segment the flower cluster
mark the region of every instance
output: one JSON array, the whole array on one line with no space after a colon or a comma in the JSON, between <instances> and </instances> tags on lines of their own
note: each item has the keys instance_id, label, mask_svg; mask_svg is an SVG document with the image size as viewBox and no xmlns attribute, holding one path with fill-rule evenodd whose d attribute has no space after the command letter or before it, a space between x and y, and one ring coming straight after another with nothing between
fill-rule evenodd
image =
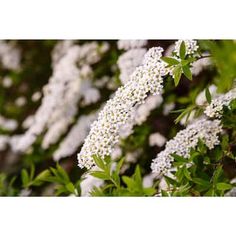
<instances>
[{"instance_id":1,"label":"flower cluster","mask_svg":"<svg viewBox=\"0 0 236 236\"><path fill-rule=\"evenodd\" d=\"M9 43L4 41L0 41L0 61L3 67L10 70L16 70L20 69L21 53L21 52L13 43Z\"/></svg>"},{"instance_id":2,"label":"flower cluster","mask_svg":"<svg viewBox=\"0 0 236 236\"><path fill-rule=\"evenodd\" d=\"M97 155L103 158L108 155L110 155L115 145L119 140L119 131L120 127L129 121L135 106L143 103L148 95L148 93L155 94L160 94L162 90L163 75L164 76L168 73L165 68L166 64L161 59L163 49L159 47L155 47L150 49L145 55L142 66L137 67L126 84L117 90L113 98L109 100L101 112L99 113L98 118L91 126L90 132L78 156L78 164L81 168L85 167L88 169L94 165L93 155Z\"/></svg>"},{"instance_id":3,"label":"flower cluster","mask_svg":"<svg viewBox=\"0 0 236 236\"><path fill-rule=\"evenodd\" d=\"M60 160L61 158L66 157L75 153L79 146L81 145L88 134L91 123L95 120L96 116L96 114L91 114L89 115L84 115L80 116L76 124L72 127L70 131L60 144L58 149L57 149L53 155L53 159L56 161ZM79 132L79 137L78 135Z\"/></svg>"},{"instance_id":4,"label":"flower cluster","mask_svg":"<svg viewBox=\"0 0 236 236\"><path fill-rule=\"evenodd\" d=\"M14 131L18 126L18 122L16 120L12 119L8 119L0 115L0 128L1 128L8 131Z\"/></svg>"},{"instance_id":5,"label":"flower cluster","mask_svg":"<svg viewBox=\"0 0 236 236\"><path fill-rule=\"evenodd\" d=\"M197 52L199 46L197 45L197 41L195 40L179 40L175 42L175 46L174 51L177 55L178 57L179 55L180 47L182 42L184 41L186 50L186 54L188 55L195 54L193 53Z\"/></svg>"},{"instance_id":6,"label":"flower cluster","mask_svg":"<svg viewBox=\"0 0 236 236\"><path fill-rule=\"evenodd\" d=\"M128 51L126 50L137 48L141 48L146 46L147 44L147 40L119 40L118 43L118 49L122 50L121 49Z\"/></svg>"},{"instance_id":7,"label":"flower cluster","mask_svg":"<svg viewBox=\"0 0 236 236\"><path fill-rule=\"evenodd\" d=\"M35 141L38 135L39 135L45 130L47 130L42 143L42 147L46 149L52 144L57 142L61 136L61 135L65 133L69 125L74 121L74 117L77 113L78 109L77 105L79 100L82 96L81 89L81 85L85 76L89 73L88 65L96 63L100 59L102 54L107 50L106 46L104 47L95 42L87 43L80 46L69 41L65 41L60 43L53 52L52 59L53 57L53 73L48 83L43 90L43 96L41 104L34 116L34 121L27 131L18 140L15 150L23 152L27 150Z\"/></svg>"},{"instance_id":8,"label":"flower cluster","mask_svg":"<svg viewBox=\"0 0 236 236\"><path fill-rule=\"evenodd\" d=\"M220 118L222 115L222 111L224 106L228 106L233 99L236 99L236 89L233 89L228 92L228 93L220 95L214 99L212 100L211 104L209 104L206 108L204 112L208 117L213 118Z\"/></svg>"},{"instance_id":9,"label":"flower cluster","mask_svg":"<svg viewBox=\"0 0 236 236\"><path fill-rule=\"evenodd\" d=\"M120 40L116 43L118 44L118 48L121 48L127 50L119 57L117 62L120 72L120 80L124 85L129 79L130 75L134 72L135 68L141 65L144 56L147 50L143 48L142 47L146 46L145 41L135 40L130 40L132 41L126 40ZM127 47L122 47L122 46L126 46Z\"/></svg>"},{"instance_id":10,"label":"flower cluster","mask_svg":"<svg viewBox=\"0 0 236 236\"><path fill-rule=\"evenodd\" d=\"M206 145L209 149L213 149L215 145L219 144L218 134L222 132L222 127L219 120L214 120L212 121L205 118L200 118L191 124L185 129L180 131L174 138L166 143L165 150L159 153L152 163L151 166L152 171L158 175L163 173L163 174L167 173L172 166L171 162L172 163L174 159L171 154L176 154L188 158L190 153L191 148L195 148L197 146L199 139L203 140Z\"/></svg>"}]
</instances>

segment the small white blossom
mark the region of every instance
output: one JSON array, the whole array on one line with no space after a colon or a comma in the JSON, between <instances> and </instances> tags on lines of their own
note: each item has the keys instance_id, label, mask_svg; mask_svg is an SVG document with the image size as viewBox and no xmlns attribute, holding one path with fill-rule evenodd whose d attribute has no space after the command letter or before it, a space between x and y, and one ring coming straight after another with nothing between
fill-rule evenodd
<instances>
[{"instance_id":1,"label":"small white blossom","mask_svg":"<svg viewBox=\"0 0 236 236\"><path fill-rule=\"evenodd\" d=\"M3 79L2 84L4 88L10 88L12 86L13 82L11 78L7 76L6 75Z\"/></svg>"},{"instance_id":2,"label":"small white blossom","mask_svg":"<svg viewBox=\"0 0 236 236\"><path fill-rule=\"evenodd\" d=\"M42 95L40 91L38 91L34 93L31 98L33 102L35 102L39 101Z\"/></svg>"},{"instance_id":3,"label":"small white blossom","mask_svg":"<svg viewBox=\"0 0 236 236\"><path fill-rule=\"evenodd\" d=\"M23 96L18 97L15 101L15 104L19 107L23 107L26 103L26 98Z\"/></svg>"},{"instance_id":4,"label":"small white blossom","mask_svg":"<svg viewBox=\"0 0 236 236\"><path fill-rule=\"evenodd\" d=\"M151 134L149 137L149 145L152 146L157 146L161 147L165 144L166 140L166 138L162 135L159 133L158 132Z\"/></svg>"},{"instance_id":5,"label":"small white blossom","mask_svg":"<svg viewBox=\"0 0 236 236\"><path fill-rule=\"evenodd\" d=\"M18 126L18 122L16 120L12 119L8 119L0 115L0 127L3 129L10 131L14 131Z\"/></svg>"}]
</instances>

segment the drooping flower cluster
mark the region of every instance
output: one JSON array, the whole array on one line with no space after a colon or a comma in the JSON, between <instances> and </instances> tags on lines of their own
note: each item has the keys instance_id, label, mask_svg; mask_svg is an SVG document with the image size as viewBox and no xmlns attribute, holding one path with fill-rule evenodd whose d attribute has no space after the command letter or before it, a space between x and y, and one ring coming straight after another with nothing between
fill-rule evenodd
<instances>
[{"instance_id":1,"label":"drooping flower cluster","mask_svg":"<svg viewBox=\"0 0 236 236\"><path fill-rule=\"evenodd\" d=\"M166 143L165 150L159 153L152 163L151 166L152 171L158 175L167 173L169 169L171 169L174 159L171 154L176 154L188 158L190 153L191 148L195 148L197 146L199 139L203 140L206 145L209 149L213 149L215 145L219 144L218 134L222 132L222 127L219 120L213 120L213 121L202 118L197 120L193 123L189 125L186 129L182 130L171 140Z\"/></svg>"},{"instance_id":2,"label":"drooping flower cluster","mask_svg":"<svg viewBox=\"0 0 236 236\"><path fill-rule=\"evenodd\" d=\"M208 117L213 118L220 118L222 115L222 111L224 106L229 106L230 102L234 99L236 99L236 89L233 89L228 92L228 93L220 95L214 99L212 100L211 104L207 106L204 112Z\"/></svg>"},{"instance_id":3,"label":"drooping flower cluster","mask_svg":"<svg viewBox=\"0 0 236 236\"><path fill-rule=\"evenodd\" d=\"M175 46L174 51L177 55L178 56L180 56L179 52L180 50L181 43L184 41L186 50L186 54L190 55L195 53L195 51L196 53L199 47L197 44L197 41L196 40L179 40L175 42Z\"/></svg>"},{"instance_id":4,"label":"drooping flower cluster","mask_svg":"<svg viewBox=\"0 0 236 236\"><path fill-rule=\"evenodd\" d=\"M126 84L117 90L113 98L109 100L102 111L98 114L98 120L93 123L89 134L85 141L80 153L78 155L78 164L81 168L85 167L88 169L94 166L93 155L97 155L103 158L107 155L110 155L115 145L119 140L119 131L120 127L129 121L135 106L144 102L149 92L150 94L161 94L162 88L163 76L167 75L166 64L161 59L163 49L159 47L151 48L145 55L143 65L139 67L137 67Z\"/></svg>"}]
</instances>

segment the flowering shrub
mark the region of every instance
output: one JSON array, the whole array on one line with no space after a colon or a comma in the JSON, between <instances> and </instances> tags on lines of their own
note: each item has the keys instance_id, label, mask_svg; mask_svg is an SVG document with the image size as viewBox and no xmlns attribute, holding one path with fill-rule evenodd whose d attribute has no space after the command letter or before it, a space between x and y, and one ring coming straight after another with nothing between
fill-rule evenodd
<instances>
[{"instance_id":1,"label":"flowering shrub","mask_svg":"<svg viewBox=\"0 0 236 236\"><path fill-rule=\"evenodd\" d=\"M236 179L236 90L235 86L236 70L236 42L231 40L220 41L208 40L168 40L68 41L46 41L0 41L0 195L5 196L158 196L235 196Z\"/></svg>"}]
</instances>

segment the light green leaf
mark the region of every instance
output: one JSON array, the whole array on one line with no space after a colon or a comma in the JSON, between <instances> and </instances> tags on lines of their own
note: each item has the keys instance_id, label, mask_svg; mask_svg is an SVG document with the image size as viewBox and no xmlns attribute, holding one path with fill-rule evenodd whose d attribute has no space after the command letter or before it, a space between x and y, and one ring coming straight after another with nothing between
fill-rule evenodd
<instances>
[{"instance_id":1,"label":"light green leaf","mask_svg":"<svg viewBox=\"0 0 236 236\"><path fill-rule=\"evenodd\" d=\"M186 65L182 67L183 72L186 77L190 80L192 80L192 74L190 69L188 65Z\"/></svg>"},{"instance_id":2,"label":"light green leaf","mask_svg":"<svg viewBox=\"0 0 236 236\"><path fill-rule=\"evenodd\" d=\"M218 183L216 184L216 188L219 190L226 191L224 190L228 190L232 188L232 185L230 184L225 183L221 182L223 183Z\"/></svg>"},{"instance_id":3,"label":"light green leaf","mask_svg":"<svg viewBox=\"0 0 236 236\"><path fill-rule=\"evenodd\" d=\"M177 65L181 62L176 59L172 57L162 57L161 59L165 62L172 66L173 65Z\"/></svg>"}]
</instances>

